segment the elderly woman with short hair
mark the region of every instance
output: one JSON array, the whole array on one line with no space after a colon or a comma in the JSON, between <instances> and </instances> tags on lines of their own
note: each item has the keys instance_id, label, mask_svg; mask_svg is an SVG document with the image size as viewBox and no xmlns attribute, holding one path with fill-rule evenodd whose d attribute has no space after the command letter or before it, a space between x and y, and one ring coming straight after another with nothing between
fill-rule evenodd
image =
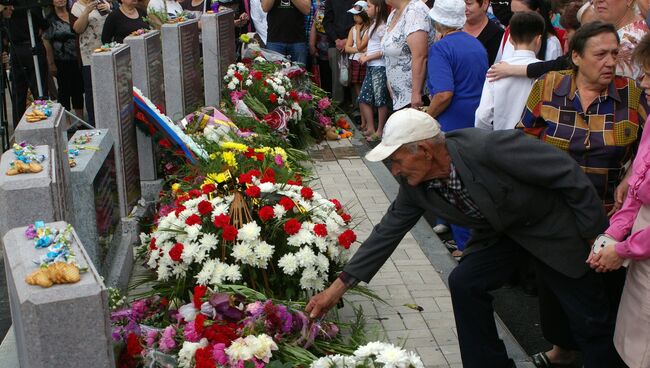
<instances>
[{"instance_id":1,"label":"elderly woman with short hair","mask_svg":"<svg viewBox=\"0 0 650 368\"><path fill-rule=\"evenodd\" d=\"M610 220L610 226L604 233L613 240L612 244L605 247L597 254L593 253L589 260L591 266L600 272L616 270L622 267L626 259L630 262L618 312L614 341L615 347L626 364L631 368L645 368L650 366L650 335L647 330L650 325L650 175L647 175L650 168L650 132L646 129L643 133L636 157L631 169L632 173L629 179L630 189L622 208ZM643 67L644 74L640 85L646 92L645 99L650 97L650 35L645 35L635 49L633 60Z\"/></svg>"},{"instance_id":2,"label":"elderly woman with short hair","mask_svg":"<svg viewBox=\"0 0 650 368\"><path fill-rule=\"evenodd\" d=\"M625 167L632 158L641 137L641 132L649 109L643 91L633 79L615 75L620 40L613 24L597 21L584 25L576 31L570 43L569 55L573 68L571 72L551 72L538 79L533 86L521 120L518 126L527 133L565 151L580 164L596 189L605 209L609 212L615 207L615 192L625 175ZM545 339L557 346L576 349L581 341L572 342L571 332L566 329L566 314L572 313L560 306L552 293L543 291L548 288L540 284L540 312ZM624 273L610 274L605 281L608 286L609 305L612 311L616 310L625 277ZM571 357L559 355L557 347L550 351L534 355L536 367L549 367L553 364L570 363ZM599 366L616 367L612 365Z\"/></svg>"}]
</instances>

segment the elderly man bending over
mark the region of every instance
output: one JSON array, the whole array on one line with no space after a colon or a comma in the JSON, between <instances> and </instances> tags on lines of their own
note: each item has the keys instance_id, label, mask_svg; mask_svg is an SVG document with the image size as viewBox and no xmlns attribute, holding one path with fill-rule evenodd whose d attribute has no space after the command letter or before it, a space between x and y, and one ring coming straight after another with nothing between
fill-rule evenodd
<instances>
[{"instance_id":1,"label":"elderly man bending over","mask_svg":"<svg viewBox=\"0 0 650 368\"><path fill-rule=\"evenodd\" d=\"M382 142L365 157L370 161L391 160L391 172L400 179L400 191L383 218L331 286L311 299L306 308L312 317L320 316L334 306L348 288L360 281L368 282L387 260L403 237L427 209L447 221L473 229L464 258L449 276L449 283L464 368L505 368L514 366L497 334L489 291L499 288L515 269L516 252L527 251L541 264L541 275L559 299L570 320L572 330L584 354L585 368L618 367L619 361L612 342L614 317L608 308L601 278L589 269L585 262L589 254L591 241L607 227L607 219L595 189L575 161L556 148L532 139L517 131L487 131L475 129L463 129L444 134L435 120L427 114L413 109L406 109L394 113L387 122Z\"/></svg>"}]
</instances>

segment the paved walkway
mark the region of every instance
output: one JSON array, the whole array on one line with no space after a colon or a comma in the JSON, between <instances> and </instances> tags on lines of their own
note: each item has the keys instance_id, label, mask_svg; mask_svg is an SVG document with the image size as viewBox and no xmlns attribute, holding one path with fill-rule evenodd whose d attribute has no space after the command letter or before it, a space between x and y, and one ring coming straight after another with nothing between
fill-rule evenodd
<instances>
[{"instance_id":1,"label":"paved walkway","mask_svg":"<svg viewBox=\"0 0 650 368\"><path fill-rule=\"evenodd\" d=\"M449 292L440 274L432 265L410 231L368 286L390 305L357 296L346 296L346 300L362 308L367 321L370 333L417 352L427 367L462 367ZM349 208L358 224L355 230L361 242L367 238L375 224L379 222L391 202L389 198L350 140L324 142L312 148L310 152L314 162L314 173L319 179L310 185L328 198L337 198ZM344 319L355 316L349 302L340 314ZM409 308L404 304L416 304L422 307L422 311Z\"/></svg>"}]
</instances>

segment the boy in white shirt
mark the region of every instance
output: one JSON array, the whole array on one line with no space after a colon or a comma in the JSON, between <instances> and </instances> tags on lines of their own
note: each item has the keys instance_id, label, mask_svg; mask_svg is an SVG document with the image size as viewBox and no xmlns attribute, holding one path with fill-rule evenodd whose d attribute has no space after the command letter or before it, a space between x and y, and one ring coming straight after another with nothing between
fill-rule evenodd
<instances>
[{"instance_id":1,"label":"boy in white shirt","mask_svg":"<svg viewBox=\"0 0 650 368\"><path fill-rule=\"evenodd\" d=\"M513 129L520 119L533 84L535 80L524 77L517 77L513 76L491 82L486 79L483 87L480 104L475 113L475 127L490 130L498 130ZM525 65L541 61L535 57L541 45L541 37L544 31L544 19L536 12L529 11L515 13L510 22L510 40L516 52L510 58L502 60L512 65Z\"/></svg>"}]
</instances>

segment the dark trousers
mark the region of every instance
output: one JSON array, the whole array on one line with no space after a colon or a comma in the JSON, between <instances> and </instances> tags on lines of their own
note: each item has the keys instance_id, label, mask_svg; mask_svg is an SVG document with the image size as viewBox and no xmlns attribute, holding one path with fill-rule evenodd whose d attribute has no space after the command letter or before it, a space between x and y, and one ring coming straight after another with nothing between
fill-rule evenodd
<instances>
[{"instance_id":1,"label":"dark trousers","mask_svg":"<svg viewBox=\"0 0 650 368\"><path fill-rule=\"evenodd\" d=\"M88 118L87 123L95 127L94 105L93 100L92 79L91 74L91 66L83 66L82 68L85 102Z\"/></svg>"},{"instance_id":2,"label":"dark trousers","mask_svg":"<svg viewBox=\"0 0 650 368\"><path fill-rule=\"evenodd\" d=\"M83 87L83 79L80 65L77 60L55 60L57 71L58 93L58 100L64 108L69 111L71 110L71 106L76 109L82 109L84 104L83 97L84 88Z\"/></svg>"},{"instance_id":3,"label":"dark trousers","mask_svg":"<svg viewBox=\"0 0 650 368\"><path fill-rule=\"evenodd\" d=\"M499 339L493 314L492 297L488 292L498 288L506 282L516 267L517 253L523 251L515 242L505 236L499 243L475 253L468 253L449 276L449 284L459 339L462 360L464 368L500 368L509 366L508 356L503 342ZM613 345L613 337L615 316L609 307L608 299L603 287L602 278L592 270L578 280L568 277L537 261L540 265L538 277L542 277L556 296L569 319L570 326L578 344L583 352L585 368L619 368L621 363Z\"/></svg>"},{"instance_id":4,"label":"dark trousers","mask_svg":"<svg viewBox=\"0 0 650 368\"><path fill-rule=\"evenodd\" d=\"M14 44L11 50L11 78L13 94L13 116L14 128L19 122L26 110L28 90L31 91L33 98L37 99L48 96L47 87L47 66L45 54L42 44L37 46L41 81L41 85L43 89L43 96L39 96L36 75L31 48L30 44Z\"/></svg>"}]
</instances>

